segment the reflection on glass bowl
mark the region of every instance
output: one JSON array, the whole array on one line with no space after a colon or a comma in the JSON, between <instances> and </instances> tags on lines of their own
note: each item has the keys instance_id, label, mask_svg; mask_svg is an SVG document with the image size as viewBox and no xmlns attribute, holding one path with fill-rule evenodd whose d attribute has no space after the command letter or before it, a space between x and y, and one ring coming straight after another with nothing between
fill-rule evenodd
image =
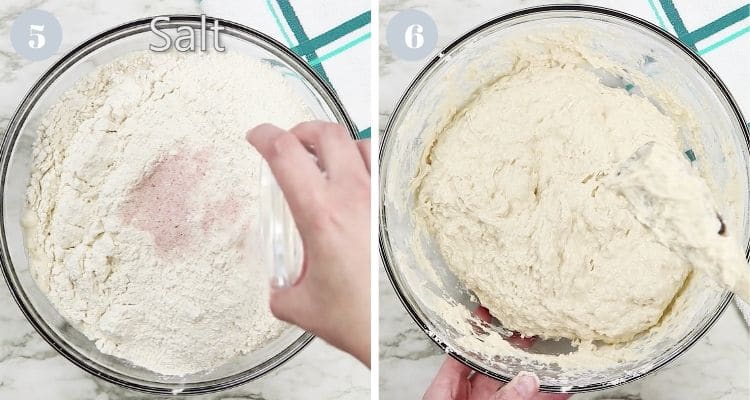
<instances>
[{"instance_id":1,"label":"reflection on glass bowl","mask_svg":"<svg viewBox=\"0 0 750 400\"><path fill-rule=\"evenodd\" d=\"M2 144L2 228L0 232L2 271L14 298L26 317L47 342L61 354L75 364L98 377L127 388L157 394L193 394L213 392L233 387L255 379L280 366L312 341L313 335L293 326L288 326L280 336L253 353L233 358L219 368L185 376L164 376L99 351L95 344L77 330L60 315L37 286L30 273L22 236L21 219L26 188L30 176L32 147L42 117L57 100L80 79L98 67L131 52L146 50L155 38L150 29L150 19L141 19L108 30L88 40L65 55L38 80L24 99L11 120ZM282 45L264 34L229 21L219 20L224 29L221 42L228 52L236 52L268 64L284 76L290 88L304 100L314 118L342 123L352 132L356 132L353 125L335 94L304 61ZM169 33L174 37L177 26L188 26L200 30L201 16L170 16L170 22L160 23L161 30Z\"/></svg>"},{"instance_id":2,"label":"reflection on glass bowl","mask_svg":"<svg viewBox=\"0 0 750 400\"><path fill-rule=\"evenodd\" d=\"M439 110L456 110L487 82L493 80L506 59L502 59L503 44L536 34L574 27L589 32L591 50L622 66L625 76L601 76L602 84L618 87L628 85L627 71L634 71L666 89L690 111L698 126L698 136L705 150L705 158L700 160L720 188L733 176L740 187L733 206L746 248L749 236L748 190L750 175L748 171L749 143L747 127L737 106L721 81L705 63L676 39L652 24L632 16L604 8L572 5L538 7L519 11L488 21L467 33L438 53L417 76L400 99L381 139L380 166L380 249L386 272L399 298L420 328L438 345L451 355L472 368L501 381L508 381L520 371L532 371L539 376L543 390L555 392L580 392L604 389L637 379L660 368L684 352L708 330L730 301L732 294L717 290L703 290L692 284L680 298L686 301L688 312L662 322L672 330L659 336L644 333L626 346L638 355L618 363L585 366L572 372L550 362L555 356L571 352L570 342L541 340L528 350L488 345L494 338L502 340L509 333L496 321L486 324L472 314L478 305L474 297L446 266L435 242L415 223L411 211L414 201L412 180L433 134L450 115ZM649 98L658 107L669 108L655 98Z\"/></svg>"}]
</instances>

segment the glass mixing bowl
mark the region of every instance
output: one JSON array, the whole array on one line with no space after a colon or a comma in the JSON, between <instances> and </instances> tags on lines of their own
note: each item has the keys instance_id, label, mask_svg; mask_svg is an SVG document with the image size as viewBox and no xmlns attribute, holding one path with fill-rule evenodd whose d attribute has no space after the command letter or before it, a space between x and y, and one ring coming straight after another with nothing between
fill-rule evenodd
<instances>
[{"instance_id":1,"label":"glass mixing bowl","mask_svg":"<svg viewBox=\"0 0 750 400\"><path fill-rule=\"evenodd\" d=\"M156 394L194 394L218 391L242 384L259 377L278 367L297 353L313 339L313 335L289 325L281 336L251 354L234 358L215 370L184 376L164 376L99 351L93 343L60 315L35 283L30 273L22 235L21 218L26 188L30 174L32 148L41 118L63 93L72 87L77 81L97 67L133 51L147 50L149 45L162 43L150 30L149 18L134 21L106 31L76 47L50 68L33 86L12 118L2 144L2 172L0 179L3 194L0 233L2 271L12 294L25 316L46 341L61 354L75 364L98 377L128 388ZM332 89L301 59L281 44L264 34L229 21L218 20L225 29L220 39L228 52L238 52L271 65L286 78L286 82L305 102L314 118L344 124L355 138L355 128ZM261 201L273 210L266 215L266 222L281 217L278 230L293 229L284 215L285 205L279 203L278 188L266 183L263 190L267 192ZM200 29L200 16L170 16L170 22L161 23L160 28L174 37L178 25ZM282 242L276 239L276 253L282 253L287 248L295 249L294 240L286 239L290 234L281 234ZM268 265L271 270L281 270L290 276L297 274L295 265L278 266ZM261 174L268 180L269 171L262 170ZM212 42L212 32L208 30L208 41ZM215 20L208 17L209 24Z\"/></svg>"},{"instance_id":2,"label":"glass mixing bowl","mask_svg":"<svg viewBox=\"0 0 750 400\"><path fill-rule=\"evenodd\" d=\"M672 327L671 335L640 350L638 358L572 376L560 368L546 367L532 361L532 353L554 355L570 352L571 347L555 341L538 341L529 349L507 354L487 354L467 345L461 336L468 332L482 342L492 331L507 338L508 333L496 322L484 323L471 314L477 305L474 297L447 267L432 239L414 222L410 211L414 202L412 180L432 134L450 115L450 111L458 109L481 87L496 77L492 70L508 61L497 49L503 49L503 42L570 26L590 32L592 50L623 66L622 76L601 76L603 84L628 88L628 71L636 71L664 87L687 108L694 117L706 157L694 161L709 168L720 191L724 189L732 175L737 194L732 209L746 249L748 242L748 158L748 130L739 110L723 83L705 62L668 33L641 19L616 11L591 6L559 5L526 9L491 20L475 28L446 47L424 67L404 93L391 117L381 140L380 163L380 248L385 270L400 300L422 330L439 346L452 356L477 371L506 382L521 371L532 371L539 376L542 390L553 392L581 392L603 389L637 379L660 368L685 351L709 329L731 300L731 293L715 290L690 295L701 307L691 314L684 314L686 324ZM436 301L461 309L461 318L437 311ZM646 94L665 114L670 112L669 107Z\"/></svg>"}]
</instances>

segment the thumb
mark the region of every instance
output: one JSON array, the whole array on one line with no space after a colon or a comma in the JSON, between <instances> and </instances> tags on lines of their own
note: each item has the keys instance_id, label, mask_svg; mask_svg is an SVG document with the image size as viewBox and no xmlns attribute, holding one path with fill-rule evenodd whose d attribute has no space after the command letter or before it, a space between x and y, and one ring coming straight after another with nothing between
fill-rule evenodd
<instances>
[{"instance_id":1,"label":"thumb","mask_svg":"<svg viewBox=\"0 0 750 400\"><path fill-rule=\"evenodd\" d=\"M539 386L538 378L534 374L526 372L520 372L512 381L505 385L497 392L493 396L490 400L531 400L538 394Z\"/></svg>"},{"instance_id":2,"label":"thumb","mask_svg":"<svg viewBox=\"0 0 750 400\"><path fill-rule=\"evenodd\" d=\"M300 318L307 313L306 308L310 302L304 299L305 295L303 288L297 285L291 287L278 289L274 287L271 291L270 300L270 308L273 315L280 320L300 326Z\"/></svg>"}]
</instances>

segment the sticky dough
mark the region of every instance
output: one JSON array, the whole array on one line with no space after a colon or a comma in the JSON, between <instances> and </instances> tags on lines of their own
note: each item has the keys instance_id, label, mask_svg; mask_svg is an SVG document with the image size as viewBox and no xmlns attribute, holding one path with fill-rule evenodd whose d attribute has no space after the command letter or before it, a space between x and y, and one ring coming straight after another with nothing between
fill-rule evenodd
<instances>
[{"instance_id":1,"label":"sticky dough","mask_svg":"<svg viewBox=\"0 0 750 400\"><path fill-rule=\"evenodd\" d=\"M534 61L518 61L513 70L479 92L438 134L424 157L415 183L415 218L433 236L447 265L506 328L531 336L617 343L627 341L656 324L690 275L690 266L657 240L652 232L638 221L623 196L599 183L596 177L612 168L650 140L681 153L676 124L646 99L622 89L604 86L593 71L579 64L546 58Z\"/></svg>"},{"instance_id":2,"label":"sticky dough","mask_svg":"<svg viewBox=\"0 0 750 400\"><path fill-rule=\"evenodd\" d=\"M623 196L629 203L637 219L654 232L657 239L698 271L746 301L750 302L750 270L733 228L721 215L707 182L688 163L686 157L663 145L648 143L636 151L632 157L622 162L612 171L601 179L602 183Z\"/></svg>"}]
</instances>

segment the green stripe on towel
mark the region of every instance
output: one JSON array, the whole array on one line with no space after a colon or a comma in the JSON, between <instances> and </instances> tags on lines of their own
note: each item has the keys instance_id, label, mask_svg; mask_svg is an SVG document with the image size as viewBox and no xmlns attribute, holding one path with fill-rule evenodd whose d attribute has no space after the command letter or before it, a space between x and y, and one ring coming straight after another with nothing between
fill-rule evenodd
<instances>
[{"instance_id":1,"label":"green stripe on towel","mask_svg":"<svg viewBox=\"0 0 750 400\"><path fill-rule=\"evenodd\" d=\"M309 38L305 32L298 17L295 12L289 0L276 0L283 15L298 42L298 46L303 44L309 40ZM319 63L311 66L321 77L330 83L330 81L322 65ZM297 53L307 59L308 63L313 59L319 58L314 50L306 53Z\"/></svg>"},{"instance_id":2,"label":"green stripe on towel","mask_svg":"<svg viewBox=\"0 0 750 400\"><path fill-rule=\"evenodd\" d=\"M744 5L713 21L708 23L692 32L688 31L679 13L671 0L659 0L661 7L671 24L678 38L686 45L701 55L706 54L732 41L741 36L750 32L750 27L746 27L699 50L696 45L697 42L704 40L745 19L750 18L750 4ZM667 27L658 10L654 0L647 0L660 26L666 30Z\"/></svg>"},{"instance_id":3,"label":"green stripe on towel","mask_svg":"<svg viewBox=\"0 0 750 400\"><path fill-rule=\"evenodd\" d=\"M356 45L369 39L371 35L369 31L367 33L358 37L336 49L317 58L309 61L310 65L316 65L321 63L343 52Z\"/></svg>"},{"instance_id":4,"label":"green stripe on towel","mask_svg":"<svg viewBox=\"0 0 750 400\"><path fill-rule=\"evenodd\" d=\"M674 29L677 36L682 42L693 50L697 50L694 42L689 41L689 33L672 1L673 0L660 0L662 8Z\"/></svg>"},{"instance_id":5,"label":"green stripe on towel","mask_svg":"<svg viewBox=\"0 0 750 400\"><path fill-rule=\"evenodd\" d=\"M658 11L655 4L654 5L654 0L648 0L649 5L656 18L659 25L662 29L667 30L666 24Z\"/></svg>"},{"instance_id":6,"label":"green stripe on towel","mask_svg":"<svg viewBox=\"0 0 750 400\"><path fill-rule=\"evenodd\" d=\"M305 54L318 49L339 39L358 29L363 27L369 24L371 20L371 15L370 11L367 11L310 40L297 46L292 49L299 54Z\"/></svg>"},{"instance_id":7,"label":"green stripe on towel","mask_svg":"<svg viewBox=\"0 0 750 400\"><path fill-rule=\"evenodd\" d=\"M266 6L275 21L278 29L282 35L288 47L292 48L293 44L282 23L273 5L270 0L266 0Z\"/></svg>"},{"instance_id":8,"label":"green stripe on towel","mask_svg":"<svg viewBox=\"0 0 750 400\"><path fill-rule=\"evenodd\" d=\"M746 18L750 17L750 5L745 5L693 31L688 34L689 40L694 43L698 42L709 37L714 34Z\"/></svg>"},{"instance_id":9,"label":"green stripe on towel","mask_svg":"<svg viewBox=\"0 0 750 400\"><path fill-rule=\"evenodd\" d=\"M730 42L739 37L750 32L750 26L736 32L721 40L705 48L698 51L700 55L704 55L717 48L725 44Z\"/></svg>"}]
</instances>

